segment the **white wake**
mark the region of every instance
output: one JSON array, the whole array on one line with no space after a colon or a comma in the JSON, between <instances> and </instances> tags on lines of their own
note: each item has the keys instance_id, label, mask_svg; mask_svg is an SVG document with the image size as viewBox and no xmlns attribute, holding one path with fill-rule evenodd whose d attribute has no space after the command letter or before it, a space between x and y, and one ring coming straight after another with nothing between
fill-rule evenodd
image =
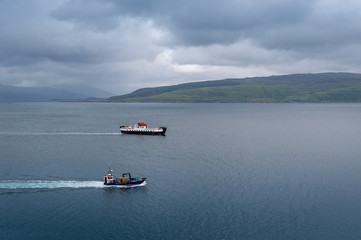
<instances>
[{"instance_id":1,"label":"white wake","mask_svg":"<svg viewBox=\"0 0 361 240\"><path fill-rule=\"evenodd\" d=\"M16 180L12 180L10 181L0 181L0 189L44 189L67 188L105 188L112 187L123 188L138 187L145 186L147 182L143 182L142 184L130 186L122 185L110 186L104 185L102 181L59 181L37 180L30 180L26 181Z\"/></svg>"},{"instance_id":2,"label":"white wake","mask_svg":"<svg viewBox=\"0 0 361 240\"><path fill-rule=\"evenodd\" d=\"M42 132L44 133L26 132L22 133L18 132L19 133L0 133L0 136L93 136L91 135L98 136L119 135L121 135L121 132L117 132L105 133L107 132L101 133L96 133L78 132Z\"/></svg>"}]
</instances>

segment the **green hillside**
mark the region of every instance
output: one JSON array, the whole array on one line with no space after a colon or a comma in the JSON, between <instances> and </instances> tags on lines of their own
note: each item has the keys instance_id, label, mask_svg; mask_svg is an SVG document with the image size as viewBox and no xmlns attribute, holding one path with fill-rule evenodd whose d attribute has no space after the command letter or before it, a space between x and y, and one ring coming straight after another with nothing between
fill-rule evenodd
<instances>
[{"instance_id":1,"label":"green hillside","mask_svg":"<svg viewBox=\"0 0 361 240\"><path fill-rule=\"evenodd\" d=\"M189 83L170 86L140 89L125 95L111 97L106 101L119 102L361 102L361 74L349 73L321 73L319 74L297 74L277 76L234 79L230 79Z\"/></svg>"}]
</instances>

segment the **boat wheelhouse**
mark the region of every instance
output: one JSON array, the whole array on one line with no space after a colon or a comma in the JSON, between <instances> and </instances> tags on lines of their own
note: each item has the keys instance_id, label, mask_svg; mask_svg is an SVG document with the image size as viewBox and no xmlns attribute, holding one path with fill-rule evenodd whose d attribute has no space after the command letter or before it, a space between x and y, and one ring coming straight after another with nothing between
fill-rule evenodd
<instances>
[{"instance_id":1,"label":"boat wheelhouse","mask_svg":"<svg viewBox=\"0 0 361 240\"><path fill-rule=\"evenodd\" d=\"M124 173L123 172L122 177L118 178L113 175L112 173L113 171L109 169L108 174L104 176L104 185L117 185L136 186L145 183L146 178L132 178L130 173Z\"/></svg>"}]
</instances>

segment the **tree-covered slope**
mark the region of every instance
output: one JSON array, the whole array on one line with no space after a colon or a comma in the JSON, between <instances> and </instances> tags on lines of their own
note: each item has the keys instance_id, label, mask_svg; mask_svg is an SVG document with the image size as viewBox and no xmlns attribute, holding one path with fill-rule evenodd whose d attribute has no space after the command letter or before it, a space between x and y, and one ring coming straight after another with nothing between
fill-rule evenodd
<instances>
[{"instance_id":1,"label":"tree-covered slope","mask_svg":"<svg viewBox=\"0 0 361 240\"><path fill-rule=\"evenodd\" d=\"M321 73L319 74L297 74L277 76L234 79L230 79L189 83L170 86L151 88L145 88L137 90L129 94L111 97L106 101L127 102L361 102L361 74L349 73Z\"/></svg>"}]
</instances>

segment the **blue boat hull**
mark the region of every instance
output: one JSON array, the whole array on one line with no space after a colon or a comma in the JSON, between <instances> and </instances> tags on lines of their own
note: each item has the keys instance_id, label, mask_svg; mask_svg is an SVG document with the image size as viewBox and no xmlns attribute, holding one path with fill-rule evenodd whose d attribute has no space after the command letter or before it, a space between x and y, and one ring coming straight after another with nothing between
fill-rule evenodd
<instances>
[{"instance_id":1,"label":"blue boat hull","mask_svg":"<svg viewBox=\"0 0 361 240\"><path fill-rule=\"evenodd\" d=\"M146 179L147 178L140 178L138 179L133 179L125 183L119 183L115 181L111 182L108 183L104 182L104 185L112 185L127 186L139 185L143 183Z\"/></svg>"}]
</instances>

